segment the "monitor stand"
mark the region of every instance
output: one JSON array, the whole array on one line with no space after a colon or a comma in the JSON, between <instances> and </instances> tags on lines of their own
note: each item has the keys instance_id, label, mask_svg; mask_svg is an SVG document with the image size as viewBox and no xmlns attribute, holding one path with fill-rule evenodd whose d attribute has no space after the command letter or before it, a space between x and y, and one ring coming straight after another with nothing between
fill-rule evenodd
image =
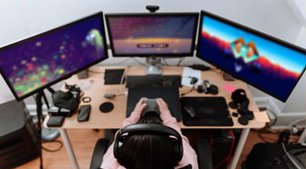
<instances>
[{"instance_id":1,"label":"monitor stand","mask_svg":"<svg viewBox=\"0 0 306 169\"><path fill-rule=\"evenodd\" d=\"M161 58L157 58L153 56L151 57L146 58L146 64L147 62L146 70L146 74L149 75L161 75L162 73L162 71Z\"/></svg>"}]
</instances>

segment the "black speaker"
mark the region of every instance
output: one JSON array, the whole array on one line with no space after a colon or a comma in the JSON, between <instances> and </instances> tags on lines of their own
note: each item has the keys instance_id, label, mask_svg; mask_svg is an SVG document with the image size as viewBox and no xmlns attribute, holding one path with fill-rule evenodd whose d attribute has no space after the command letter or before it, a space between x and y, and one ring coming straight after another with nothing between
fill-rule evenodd
<instances>
[{"instance_id":1,"label":"black speaker","mask_svg":"<svg viewBox=\"0 0 306 169\"><path fill-rule=\"evenodd\" d=\"M13 168L23 164L36 158L39 156L39 151L37 141L37 131L30 116L29 112L26 108L24 102L11 101L0 105L0 168L3 169Z\"/></svg>"}]
</instances>

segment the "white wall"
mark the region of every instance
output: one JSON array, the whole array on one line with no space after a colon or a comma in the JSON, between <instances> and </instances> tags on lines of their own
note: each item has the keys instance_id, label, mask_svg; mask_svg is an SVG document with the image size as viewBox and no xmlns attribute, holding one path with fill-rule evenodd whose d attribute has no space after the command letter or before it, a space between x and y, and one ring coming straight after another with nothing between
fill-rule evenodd
<instances>
[{"instance_id":1,"label":"white wall","mask_svg":"<svg viewBox=\"0 0 306 169\"><path fill-rule=\"evenodd\" d=\"M305 4L305 0L295 0L293 4L290 0L197 0L180 0L131 0L127 1L119 0L60 0L24 0L20 1L8 0L0 0L0 46L4 45L22 38L48 30L79 18L102 10L104 13L133 12L146 12L145 5L151 4L154 5L160 5L160 12L198 12L203 9L222 16L248 26L271 35L300 46L306 48L306 31L301 19L295 9L300 10L301 15L305 13L305 8L300 7ZM289 99L286 105L274 99L273 100L283 113L298 112L305 112L305 75L299 83ZM1 77L0 80L0 103L13 99L12 94ZM269 96L251 87L252 92L254 96L265 97ZM187 64L194 63L200 61L196 58L189 58L182 63ZM122 59L110 59L102 64L112 64L120 62ZM130 61L125 64L137 64L134 62ZM171 62L176 62L176 60L172 60ZM301 16L305 19L305 15Z\"/></svg>"}]
</instances>

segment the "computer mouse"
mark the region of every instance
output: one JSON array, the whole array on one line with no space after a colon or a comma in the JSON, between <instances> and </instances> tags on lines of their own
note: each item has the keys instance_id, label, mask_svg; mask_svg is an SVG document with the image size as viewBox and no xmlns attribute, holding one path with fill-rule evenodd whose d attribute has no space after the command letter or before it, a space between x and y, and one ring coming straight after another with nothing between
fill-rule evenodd
<instances>
[{"instance_id":1,"label":"computer mouse","mask_svg":"<svg viewBox=\"0 0 306 169\"><path fill-rule=\"evenodd\" d=\"M184 106L183 109L191 118L195 118L196 117L196 113L194 109L192 108L194 107L188 106Z\"/></svg>"}]
</instances>

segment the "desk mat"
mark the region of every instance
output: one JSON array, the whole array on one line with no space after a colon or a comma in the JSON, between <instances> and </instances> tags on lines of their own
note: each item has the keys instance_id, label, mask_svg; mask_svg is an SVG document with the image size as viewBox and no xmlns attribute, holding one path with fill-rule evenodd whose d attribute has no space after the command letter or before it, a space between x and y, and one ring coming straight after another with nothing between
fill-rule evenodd
<instances>
[{"instance_id":1,"label":"desk mat","mask_svg":"<svg viewBox=\"0 0 306 169\"><path fill-rule=\"evenodd\" d=\"M225 99L222 97L182 97L181 99L182 111L184 106L192 106L196 113L196 116L193 118L190 117L184 110L182 114L183 118L183 124L187 126L233 126L233 122L228 109Z\"/></svg>"},{"instance_id":2,"label":"desk mat","mask_svg":"<svg viewBox=\"0 0 306 169\"><path fill-rule=\"evenodd\" d=\"M176 121L181 121L181 107L178 88L130 88L128 91L127 108L126 117L129 117L135 106L140 99L140 98L145 97L154 99L155 98L162 98L168 105L170 111L173 117L174 117L178 120Z\"/></svg>"}]
</instances>

